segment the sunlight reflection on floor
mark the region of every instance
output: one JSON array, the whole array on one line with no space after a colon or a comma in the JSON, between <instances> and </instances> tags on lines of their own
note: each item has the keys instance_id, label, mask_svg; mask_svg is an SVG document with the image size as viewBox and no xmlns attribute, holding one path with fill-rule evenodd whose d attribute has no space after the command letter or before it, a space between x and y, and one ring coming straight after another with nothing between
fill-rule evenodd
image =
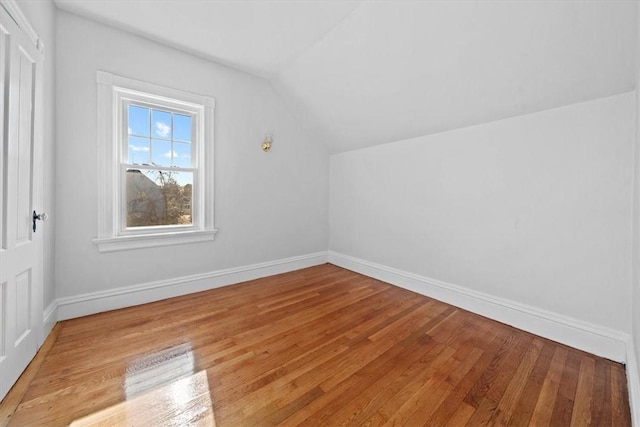
<instances>
[{"instance_id":1,"label":"sunlight reflection on floor","mask_svg":"<svg viewBox=\"0 0 640 427\"><path fill-rule=\"evenodd\" d=\"M127 370L124 388L125 401L99 411L74 421L70 426L182 426L186 425L205 426L215 426L215 419L209 390L206 370L194 373L194 360L191 348L187 343L136 360Z\"/></svg>"},{"instance_id":2,"label":"sunlight reflection on floor","mask_svg":"<svg viewBox=\"0 0 640 427\"><path fill-rule=\"evenodd\" d=\"M172 383L179 379L187 377L193 374L195 369L193 353L190 344L184 343L179 345L137 358L127 367L124 386L125 395L127 400L163 385Z\"/></svg>"}]
</instances>

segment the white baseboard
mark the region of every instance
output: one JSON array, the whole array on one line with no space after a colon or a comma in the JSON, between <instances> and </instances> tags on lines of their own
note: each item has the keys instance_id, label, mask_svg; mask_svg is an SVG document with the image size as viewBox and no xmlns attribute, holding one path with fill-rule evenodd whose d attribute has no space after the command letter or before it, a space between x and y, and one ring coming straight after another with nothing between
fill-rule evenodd
<instances>
[{"instance_id":1,"label":"white baseboard","mask_svg":"<svg viewBox=\"0 0 640 427\"><path fill-rule=\"evenodd\" d=\"M640 375L638 362L633 339L630 338L627 342L627 356L626 369L630 408L631 412L632 424L635 427L640 427Z\"/></svg>"},{"instance_id":2,"label":"white baseboard","mask_svg":"<svg viewBox=\"0 0 640 427\"><path fill-rule=\"evenodd\" d=\"M49 305L44 311L43 316L43 342L49 334L55 325L58 320L58 305L57 300L53 300Z\"/></svg>"},{"instance_id":3,"label":"white baseboard","mask_svg":"<svg viewBox=\"0 0 640 427\"><path fill-rule=\"evenodd\" d=\"M44 311L44 338L58 321L146 303L229 285L322 264L328 261L336 265L439 300L558 342L619 362L628 363L628 357L634 357L633 348L628 346L629 334L600 326L562 315L444 282L330 251L322 252L239 267L186 276L56 299ZM638 379L637 364L628 367L628 372L633 369ZM640 389L638 393L638 409L640 412Z\"/></svg>"},{"instance_id":4,"label":"white baseboard","mask_svg":"<svg viewBox=\"0 0 640 427\"><path fill-rule=\"evenodd\" d=\"M166 280L156 281L69 297L57 298L45 311L44 319L45 325L45 338L57 320L69 319L111 310L123 308L220 287L322 264L327 262L327 252L319 252L312 254L304 255L245 266L180 277Z\"/></svg>"},{"instance_id":5,"label":"white baseboard","mask_svg":"<svg viewBox=\"0 0 640 427\"><path fill-rule=\"evenodd\" d=\"M328 261L333 264L450 304L549 339L618 362L626 363L629 334L548 311L441 281L403 271L386 266L330 251Z\"/></svg>"},{"instance_id":6,"label":"white baseboard","mask_svg":"<svg viewBox=\"0 0 640 427\"><path fill-rule=\"evenodd\" d=\"M638 361L632 339L629 334L592 324L569 317L462 287L338 253L330 251L311 254L245 266L113 289L54 300L43 312L44 338L48 335L57 321L108 311L229 285L322 264L327 262L439 300L552 340L619 362L626 363L630 405L633 425L640 427L640 375Z\"/></svg>"}]
</instances>

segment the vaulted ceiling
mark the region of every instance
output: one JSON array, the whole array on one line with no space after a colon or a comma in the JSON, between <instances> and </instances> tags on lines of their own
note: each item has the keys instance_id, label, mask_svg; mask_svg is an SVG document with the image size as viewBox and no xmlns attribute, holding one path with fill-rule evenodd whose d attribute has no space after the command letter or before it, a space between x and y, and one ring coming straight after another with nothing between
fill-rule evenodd
<instances>
[{"instance_id":1,"label":"vaulted ceiling","mask_svg":"<svg viewBox=\"0 0 640 427\"><path fill-rule=\"evenodd\" d=\"M268 79L304 126L324 140L332 153L340 152L486 122L626 92L634 89L637 48L636 1L300 1L106 0L54 0L59 8L162 42L212 60Z\"/></svg>"}]
</instances>

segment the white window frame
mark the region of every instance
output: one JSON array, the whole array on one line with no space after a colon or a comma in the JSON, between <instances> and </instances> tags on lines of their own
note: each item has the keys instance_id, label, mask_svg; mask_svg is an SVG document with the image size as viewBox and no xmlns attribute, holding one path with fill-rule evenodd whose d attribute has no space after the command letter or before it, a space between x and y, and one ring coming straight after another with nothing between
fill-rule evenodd
<instances>
[{"instance_id":1,"label":"white window frame","mask_svg":"<svg viewBox=\"0 0 640 427\"><path fill-rule=\"evenodd\" d=\"M100 252L105 252L207 241L213 240L217 231L214 227L213 169L214 99L119 76L99 70L97 74L98 92L98 168L99 175L98 200L98 237L93 240ZM171 112L186 113L194 117L192 133L195 137L192 164L194 175L192 203L192 225L136 227L126 227L125 168L132 167L126 164L128 135L125 124L127 107L131 102L144 104L152 108L167 110Z\"/></svg>"},{"instance_id":2,"label":"white window frame","mask_svg":"<svg viewBox=\"0 0 640 427\"><path fill-rule=\"evenodd\" d=\"M199 183L199 172L204 166L199 153L204 151L203 143L204 125L202 118L204 111L204 106L160 97L119 87L114 87L115 102L118 107L117 118L121 122L115 127L118 131L118 143L120 147L119 158L119 180L120 194L118 211L121 219L119 223L119 234L123 236L149 234L155 234L159 232L191 231L200 229L204 213L200 201L206 197L202 187ZM139 169L165 171L185 171L193 173L194 182L192 198L192 225L172 225L128 227L123 219L127 216L126 191L126 169ZM194 139L192 143L192 168L176 168L168 166L142 165L137 165L128 161L128 119L126 113L130 105L134 105L150 109L185 115L192 117L192 134Z\"/></svg>"}]
</instances>

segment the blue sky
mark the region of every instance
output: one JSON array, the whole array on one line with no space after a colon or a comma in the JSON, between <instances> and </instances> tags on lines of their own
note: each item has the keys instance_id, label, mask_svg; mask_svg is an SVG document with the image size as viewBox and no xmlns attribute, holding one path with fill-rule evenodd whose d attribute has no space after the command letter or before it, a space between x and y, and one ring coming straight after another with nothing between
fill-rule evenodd
<instances>
[{"instance_id":1,"label":"blue sky","mask_svg":"<svg viewBox=\"0 0 640 427\"><path fill-rule=\"evenodd\" d=\"M138 165L153 164L158 166L191 168L192 151L191 117L174 113L134 105L130 105L128 109L128 147L129 163ZM179 184L193 183L192 173L176 172L174 176Z\"/></svg>"}]
</instances>

